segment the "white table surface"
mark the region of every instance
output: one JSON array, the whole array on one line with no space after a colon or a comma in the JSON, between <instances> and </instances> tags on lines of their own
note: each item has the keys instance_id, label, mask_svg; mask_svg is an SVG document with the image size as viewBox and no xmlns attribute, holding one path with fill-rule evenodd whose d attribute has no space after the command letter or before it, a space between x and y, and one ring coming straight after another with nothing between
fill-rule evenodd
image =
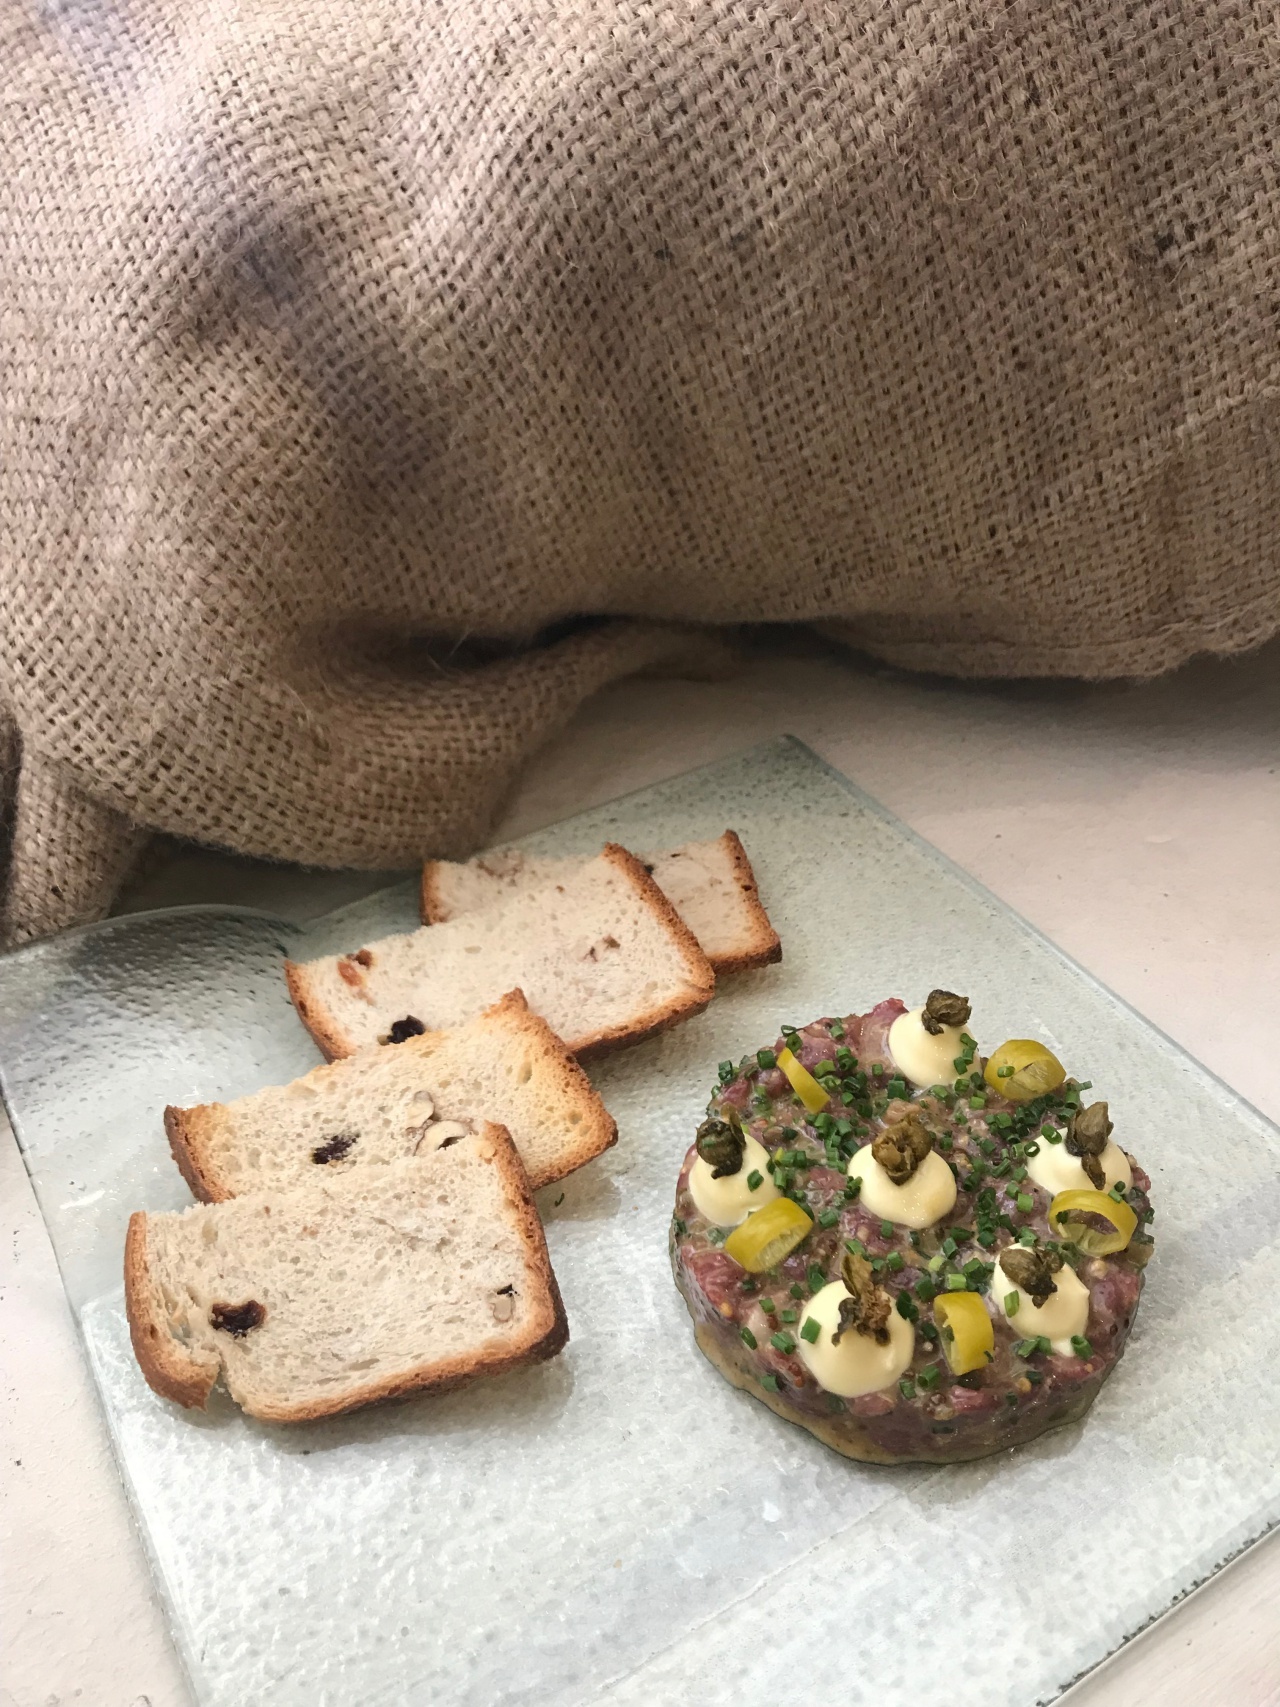
<instances>
[{"instance_id":1,"label":"white table surface","mask_svg":"<svg viewBox=\"0 0 1280 1707\"><path fill-rule=\"evenodd\" d=\"M814 650L760 658L732 680L711 683L635 680L600 695L526 773L498 834L510 836L784 731L799 734L1272 1117L1280 1115L1280 645L1236 663L1203 662L1157 684L967 686L907 678ZM36 1205L11 1137L0 1133L0 1707L188 1707L190 1699L155 1601ZM1074 1689L1070 1707L1260 1707L1280 1703L1280 1537L1272 1537L1229 1568ZM376 885L367 874L305 874L176 849L128 897L130 907L227 900L312 916Z\"/></svg>"}]
</instances>

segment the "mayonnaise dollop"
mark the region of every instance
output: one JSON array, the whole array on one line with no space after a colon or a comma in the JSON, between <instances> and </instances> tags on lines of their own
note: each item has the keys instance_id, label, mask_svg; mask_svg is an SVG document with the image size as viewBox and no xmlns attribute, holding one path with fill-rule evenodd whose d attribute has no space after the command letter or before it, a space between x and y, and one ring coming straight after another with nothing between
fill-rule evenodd
<instances>
[{"instance_id":1,"label":"mayonnaise dollop","mask_svg":"<svg viewBox=\"0 0 1280 1707\"><path fill-rule=\"evenodd\" d=\"M1081 1160L1068 1152L1065 1143L1050 1144L1041 1135L1038 1139L1039 1153L1027 1158L1025 1164L1028 1176L1034 1183L1052 1195L1071 1189L1096 1189L1084 1170ZM1098 1158L1106 1175L1103 1190L1110 1191L1117 1182L1127 1189L1132 1182L1132 1170L1126 1153L1111 1138Z\"/></svg>"},{"instance_id":2,"label":"mayonnaise dollop","mask_svg":"<svg viewBox=\"0 0 1280 1707\"><path fill-rule=\"evenodd\" d=\"M869 1143L857 1151L848 1164L847 1177L861 1179L860 1200L871 1214L912 1229L922 1229L932 1225L951 1211L957 1195L956 1182L947 1164L936 1151L930 1151L911 1178L903 1185L895 1184L875 1157Z\"/></svg>"},{"instance_id":3,"label":"mayonnaise dollop","mask_svg":"<svg viewBox=\"0 0 1280 1707\"><path fill-rule=\"evenodd\" d=\"M1085 1334L1089 1313L1089 1291L1072 1268L1065 1264L1053 1277L1056 1289L1041 1306L1035 1305L1029 1294L1017 1287L1005 1272L1002 1262L998 1259L990 1286L990 1294L997 1307L1022 1337L1031 1338L1040 1335L1048 1338L1055 1353L1066 1356L1072 1353L1071 1338ZM1019 1302L1011 1316L1007 1307L1006 1299L1015 1293Z\"/></svg>"},{"instance_id":4,"label":"mayonnaise dollop","mask_svg":"<svg viewBox=\"0 0 1280 1707\"><path fill-rule=\"evenodd\" d=\"M834 1345L831 1337L839 1325L839 1311L842 1301L851 1296L841 1281L833 1281L822 1288L806 1305L797 1340L797 1354L817 1382L826 1390L840 1397L851 1398L880 1390L893 1384L910 1364L914 1352L915 1338L914 1328L894 1309L889 1312L889 1342L881 1346L873 1337L848 1328ZM804 1324L815 1320L819 1330L817 1339L809 1343L803 1336Z\"/></svg>"},{"instance_id":5,"label":"mayonnaise dollop","mask_svg":"<svg viewBox=\"0 0 1280 1707\"><path fill-rule=\"evenodd\" d=\"M691 1166L688 1182L690 1193L697 1208L708 1220L719 1226L738 1226L752 1212L780 1195L767 1168L769 1153L751 1134L744 1134L745 1146L741 1168L734 1174L714 1179L712 1166L698 1155ZM746 1182L754 1172L762 1177L753 1191Z\"/></svg>"},{"instance_id":6,"label":"mayonnaise dollop","mask_svg":"<svg viewBox=\"0 0 1280 1707\"><path fill-rule=\"evenodd\" d=\"M899 1016L890 1027L887 1040L889 1052L895 1064L908 1080L920 1087L952 1084L958 1075L953 1062L962 1055L964 1027L946 1025L934 1036L923 1025L924 1006Z\"/></svg>"}]
</instances>

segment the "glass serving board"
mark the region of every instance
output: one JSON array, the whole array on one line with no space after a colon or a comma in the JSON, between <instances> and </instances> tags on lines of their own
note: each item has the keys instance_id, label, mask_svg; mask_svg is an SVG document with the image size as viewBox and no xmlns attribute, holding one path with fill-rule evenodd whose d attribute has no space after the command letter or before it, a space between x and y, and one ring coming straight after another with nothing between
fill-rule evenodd
<instances>
[{"instance_id":1,"label":"glass serving board","mask_svg":"<svg viewBox=\"0 0 1280 1707\"><path fill-rule=\"evenodd\" d=\"M182 1412L150 1393L131 1357L118 1277L128 1211L189 1202L161 1131L163 1105L229 1097L300 1074L318 1059L286 999L279 959L340 949L416 923L414 886L405 883L304 928L245 911L202 908L110 920L0 960L0 1051L4 1093L58 1255L123 1470L198 1700L209 1707L644 1706L690 1697L728 1707L773 1707L779 1701L1029 1707L1052 1697L1271 1526L1280 1514L1280 1364L1268 1355L1280 1278L1280 1134L1258 1113L797 741L783 740L634 794L523 840L537 852L589 851L611 838L645 851L738 828L785 946L782 965L727 981L706 1014L591 1071L621 1129L617 1148L540 1197L573 1336L558 1360L473 1387L297 1428L257 1425L218 1395L206 1415ZM780 1022L862 1009L889 993L917 999L936 984L969 992L979 1044L1038 1035L1110 1100L1118 1132L1153 1176L1158 1249L1128 1353L1084 1424L975 1465L886 1469L848 1463L724 1382L697 1352L665 1253L676 1172L722 1059L774 1038Z\"/></svg>"}]
</instances>

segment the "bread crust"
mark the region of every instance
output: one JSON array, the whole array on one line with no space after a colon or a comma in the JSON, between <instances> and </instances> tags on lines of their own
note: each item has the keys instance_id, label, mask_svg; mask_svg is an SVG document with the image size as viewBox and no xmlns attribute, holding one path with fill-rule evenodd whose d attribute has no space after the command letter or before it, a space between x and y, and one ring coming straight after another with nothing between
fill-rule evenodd
<instances>
[{"instance_id":1,"label":"bread crust","mask_svg":"<svg viewBox=\"0 0 1280 1707\"><path fill-rule=\"evenodd\" d=\"M687 999L677 998L662 1004L624 1026L609 1028L588 1038L569 1041L567 1045L580 1060L639 1043L705 1010L715 992L715 971L696 938L642 862L618 843L605 843L601 856L614 866L640 894L649 908L662 920L680 953L689 987Z\"/></svg>"},{"instance_id":2,"label":"bread crust","mask_svg":"<svg viewBox=\"0 0 1280 1707\"><path fill-rule=\"evenodd\" d=\"M424 924L432 924L442 922L441 916L443 909L438 887L440 871L444 862L431 860L424 863L421 876L420 901L420 915Z\"/></svg>"},{"instance_id":3,"label":"bread crust","mask_svg":"<svg viewBox=\"0 0 1280 1707\"><path fill-rule=\"evenodd\" d=\"M220 1360L213 1356L197 1357L180 1345L156 1309L156 1293L150 1275L146 1212L131 1214L126 1239L124 1269L126 1311L134 1354L150 1387L162 1396L188 1408L204 1409L220 1369Z\"/></svg>"},{"instance_id":4,"label":"bread crust","mask_svg":"<svg viewBox=\"0 0 1280 1707\"><path fill-rule=\"evenodd\" d=\"M566 1177L617 1143L617 1124L574 1055L542 1016L532 1011L522 990L514 989L484 1013L484 1019L508 1021L525 1034L532 1048L536 1049L550 1073L560 1080L565 1106L577 1106L585 1112L579 1143L562 1159L562 1165L535 1170L525 1164L532 1191Z\"/></svg>"},{"instance_id":5,"label":"bread crust","mask_svg":"<svg viewBox=\"0 0 1280 1707\"><path fill-rule=\"evenodd\" d=\"M206 1154L205 1139L213 1136L215 1125L214 1111L224 1106L219 1103L186 1108L170 1105L165 1107L163 1121L172 1156L184 1180L198 1201L207 1203L221 1200L234 1194L221 1187L216 1170Z\"/></svg>"},{"instance_id":6,"label":"bread crust","mask_svg":"<svg viewBox=\"0 0 1280 1707\"><path fill-rule=\"evenodd\" d=\"M478 1135L495 1145L495 1165L525 1250L526 1272L540 1284L544 1294L530 1316L524 1343L464 1357L439 1360L362 1387L348 1390L340 1402L313 1401L294 1405L258 1405L241 1401L245 1413L266 1422L299 1423L345 1414L365 1406L414 1393L445 1393L481 1376L496 1375L527 1364L548 1360L561 1350L570 1336L567 1317L547 1249L543 1229L523 1165L506 1128L486 1121Z\"/></svg>"},{"instance_id":7,"label":"bread crust","mask_svg":"<svg viewBox=\"0 0 1280 1707\"><path fill-rule=\"evenodd\" d=\"M284 973L289 994L299 1018L328 1063L354 1054L358 1046L336 1029L330 1017L323 1012L322 1004L312 998L306 966L286 959L284 963Z\"/></svg>"},{"instance_id":8,"label":"bread crust","mask_svg":"<svg viewBox=\"0 0 1280 1707\"><path fill-rule=\"evenodd\" d=\"M778 962L782 957L781 941L761 901L753 868L742 842L735 831L727 829L721 838L733 868L735 882L746 904L752 920L752 939L749 947L737 954L713 956L712 963L718 976L756 969Z\"/></svg>"}]
</instances>

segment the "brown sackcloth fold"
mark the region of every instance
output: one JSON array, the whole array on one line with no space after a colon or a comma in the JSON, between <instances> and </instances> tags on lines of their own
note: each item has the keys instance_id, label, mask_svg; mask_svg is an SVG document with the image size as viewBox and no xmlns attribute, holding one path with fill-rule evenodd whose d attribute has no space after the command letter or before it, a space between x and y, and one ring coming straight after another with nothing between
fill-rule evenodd
<instances>
[{"instance_id":1,"label":"brown sackcloth fold","mask_svg":"<svg viewBox=\"0 0 1280 1707\"><path fill-rule=\"evenodd\" d=\"M1142 674L1256 643L1279 627L1280 12L1245 0L929 0L688 0L9 0L0 11L0 693L9 715L9 941L101 913L148 828L318 864L388 865L472 845L527 755L603 682L698 650L696 623L810 621L898 663L965 674ZM535 638L577 616L603 621Z\"/></svg>"}]
</instances>

